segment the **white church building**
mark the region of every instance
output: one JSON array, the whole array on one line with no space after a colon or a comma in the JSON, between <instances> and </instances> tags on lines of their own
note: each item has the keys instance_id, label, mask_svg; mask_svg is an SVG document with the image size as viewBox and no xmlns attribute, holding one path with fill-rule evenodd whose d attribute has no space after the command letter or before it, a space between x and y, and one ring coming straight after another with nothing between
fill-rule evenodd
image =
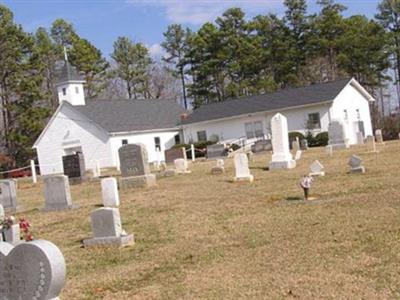
<instances>
[{"instance_id":1,"label":"white church building","mask_svg":"<svg viewBox=\"0 0 400 300\"><path fill-rule=\"evenodd\" d=\"M41 175L63 173L62 156L83 152L86 169L113 167L119 168L118 150L123 144L141 143L146 146L150 162L165 160L164 151L181 142L190 143L209 139L213 136L218 136L220 142L228 143L243 139L249 144L261 138L269 138L271 131L270 124L272 116L279 112L287 118L289 131L298 131L304 133L311 131L314 135L328 130L329 123L333 120L338 120L343 123L347 140L350 145L357 143L357 133L362 132L365 137L372 134L372 128L369 105L374 99L355 79L351 79L311 85L306 87L284 89L276 92L230 100L204 105L189 114L174 101L160 100L85 100L83 80L70 64L66 62L61 75L61 80L57 86L59 106L38 138L33 146L37 152Z\"/></svg>"},{"instance_id":2,"label":"white church building","mask_svg":"<svg viewBox=\"0 0 400 300\"><path fill-rule=\"evenodd\" d=\"M185 112L175 101L161 100L91 100L85 101L83 86L84 82L80 76L67 61L61 73L61 79L57 86L59 106L34 144L38 157L41 175L63 173L62 156L81 152L84 156L86 169L94 169L98 166L102 168L109 167L119 167L118 149L124 144L139 143L146 145L149 161L164 160L164 150L168 149L180 141L180 128L178 124L181 114Z\"/></svg>"},{"instance_id":3,"label":"white church building","mask_svg":"<svg viewBox=\"0 0 400 300\"><path fill-rule=\"evenodd\" d=\"M201 106L181 122L185 142L187 143L210 139L211 136L217 136L220 142L230 143L242 138L246 144L261 138L268 138L271 133L271 119L276 113L280 113L287 118L289 132L297 131L306 134L309 130L313 135L328 131L328 125L333 120L337 120L343 123L348 144L353 145L357 143L357 133L362 132L364 137L373 135L369 104L375 99L354 79L347 79L296 88L288 88L275 92L229 100L221 102L217 102Z\"/></svg>"}]
</instances>

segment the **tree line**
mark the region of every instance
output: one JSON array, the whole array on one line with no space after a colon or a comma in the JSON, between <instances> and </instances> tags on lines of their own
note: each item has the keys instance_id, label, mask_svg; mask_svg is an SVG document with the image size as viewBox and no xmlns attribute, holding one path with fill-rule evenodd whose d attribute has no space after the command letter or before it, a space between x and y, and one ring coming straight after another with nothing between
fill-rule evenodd
<instances>
[{"instance_id":1,"label":"tree line","mask_svg":"<svg viewBox=\"0 0 400 300\"><path fill-rule=\"evenodd\" d=\"M0 5L0 95L2 147L15 164L22 164L35 155L31 147L43 128L48 118L58 105L55 86L59 71L64 62L63 48L67 48L68 60L84 76L86 97L90 100L95 98L116 99L182 98L185 106L195 108L208 103L244 96L258 94L285 88L305 85L353 76L373 94L389 82L388 70L393 69L398 76L400 69L400 0L381 0L374 20L357 14L346 18L343 14L346 8L333 0L317 0L320 9L317 13L309 14L305 0L284 0L285 12L284 17L273 14L260 15L249 19L240 8L232 8L227 10L213 22L204 23L196 32L177 24L171 24L166 30L162 44L165 54L159 63L153 60L146 46L127 37L120 37L114 42L112 56L108 58L88 40L79 35L72 24L62 19L55 20L49 28L39 28L33 33L25 32L21 25L15 23L12 12L5 5Z\"/></svg>"}]
</instances>

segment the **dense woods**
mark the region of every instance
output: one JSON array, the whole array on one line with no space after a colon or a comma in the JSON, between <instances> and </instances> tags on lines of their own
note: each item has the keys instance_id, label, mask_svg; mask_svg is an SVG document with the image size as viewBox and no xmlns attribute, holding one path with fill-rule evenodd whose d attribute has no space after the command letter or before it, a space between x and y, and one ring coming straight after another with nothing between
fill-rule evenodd
<instances>
[{"instance_id":1,"label":"dense woods","mask_svg":"<svg viewBox=\"0 0 400 300\"><path fill-rule=\"evenodd\" d=\"M133 99L174 98L181 100L184 106L196 108L211 102L309 84L353 76L375 96L382 98L383 90L391 83L398 84L400 68L400 1L383 0L377 8L375 18L371 19L360 15L344 17L345 7L334 0L318 0L319 13L309 14L305 0L284 0L286 11L284 17L273 14L261 15L249 19L240 8L228 9L212 23L205 23L196 32L179 24L171 24L166 30L162 44L165 53L161 60L152 59L147 46L128 37L120 37L113 43L113 51L108 58L88 40L79 35L72 24L62 19L55 20L49 28L39 28L33 33L28 33L14 21L13 14L7 7L0 5L0 75L1 141L0 148L5 155L11 158L14 166L24 164L35 155L31 147L45 125L48 118L58 105L55 87L60 68L64 62L65 48L70 62L82 75L86 81L85 90L87 99L100 98L108 99L125 98ZM379 100L373 109L375 126L381 126L391 123L378 114Z\"/></svg>"}]
</instances>

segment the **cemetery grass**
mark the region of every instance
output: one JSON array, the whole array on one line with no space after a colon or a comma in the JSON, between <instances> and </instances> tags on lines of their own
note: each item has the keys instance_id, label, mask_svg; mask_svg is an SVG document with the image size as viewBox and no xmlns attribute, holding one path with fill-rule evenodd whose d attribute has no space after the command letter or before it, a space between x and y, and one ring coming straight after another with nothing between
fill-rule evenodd
<instances>
[{"instance_id":1,"label":"cemetery grass","mask_svg":"<svg viewBox=\"0 0 400 300\"><path fill-rule=\"evenodd\" d=\"M99 181L71 186L73 201L81 207L71 211L43 213L38 209L43 206L42 183L34 186L26 180L20 180L18 194L20 203L25 210L17 215L32 221L34 237L50 240L61 248L67 263L67 282L60 299L236 299L240 298L299 299L378 299L400 298L400 189L400 144L397 140L378 147L379 154L367 153L364 146L335 152L333 158L326 155L322 147L305 151L295 170L265 171L271 153L256 154L250 166L256 180L252 183L231 181L234 175L233 160L226 160L226 173L219 176L210 175L210 170L216 161L191 164L192 174L159 179L157 188L120 191L121 205L120 209L124 229L129 233L135 233L135 246L118 249L82 249L80 240L91 237L89 214L102 204ZM326 176L317 178L310 194L318 199L310 202L286 200L303 197L298 185L299 178L308 172L308 167L314 159L319 159L326 169ZM364 160L367 174L348 174L347 160L353 152Z\"/></svg>"}]
</instances>

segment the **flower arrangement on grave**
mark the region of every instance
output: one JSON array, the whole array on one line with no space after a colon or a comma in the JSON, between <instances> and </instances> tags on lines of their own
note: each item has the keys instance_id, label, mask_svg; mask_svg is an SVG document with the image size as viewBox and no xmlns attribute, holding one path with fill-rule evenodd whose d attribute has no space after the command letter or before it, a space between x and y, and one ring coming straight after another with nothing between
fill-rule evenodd
<instances>
[{"instance_id":1,"label":"flower arrangement on grave","mask_svg":"<svg viewBox=\"0 0 400 300\"><path fill-rule=\"evenodd\" d=\"M2 230L6 230L10 228L11 226L15 224L15 218L12 216L6 218L0 222L0 229Z\"/></svg>"},{"instance_id":2,"label":"flower arrangement on grave","mask_svg":"<svg viewBox=\"0 0 400 300\"><path fill-rule=\"evenodd\" d=\"M30 225L29 221L24 218L20 218L19 220L19 224L22 235L24 240L27 241L32 241L33 239L33 237L30 231L30 229L31 225Z\"/></svg>"}]
</instances>

